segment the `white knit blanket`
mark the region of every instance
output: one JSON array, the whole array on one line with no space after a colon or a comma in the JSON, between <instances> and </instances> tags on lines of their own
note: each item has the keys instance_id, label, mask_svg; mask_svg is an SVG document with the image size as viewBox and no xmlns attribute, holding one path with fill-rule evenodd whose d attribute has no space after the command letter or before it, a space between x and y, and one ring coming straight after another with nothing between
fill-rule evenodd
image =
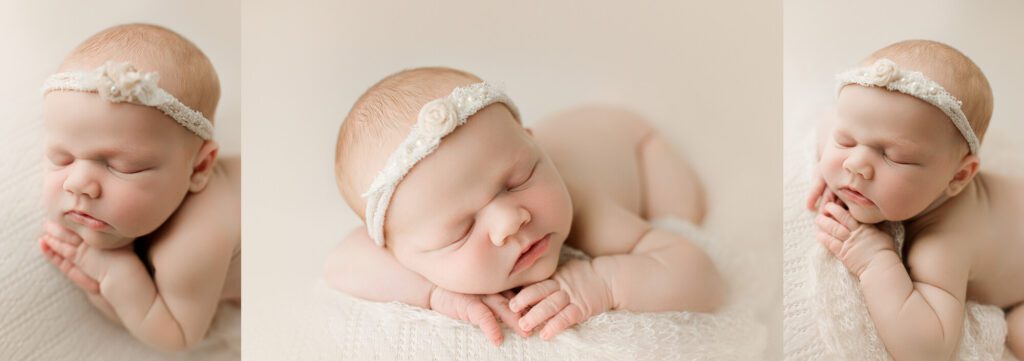
<instances>
[{"instance_id":1,"label":"white knit blanket","mask_svg":"<svg viewBox=\"0 0 1024 361\"><path fill-rule=\"evenodd\" d=\"M0 322L0 360L238 360L240 353L240 312L237 306L221 306L206 339L191 352L170 354L153 350L136 340L124 329L108 320L88 302L84 295L41 256L36 240L41 235L44 216L40 201L42 178L42 129L40 120L1 113L6 109L0 109L0 213Z\"/></svg>"},{"instance_id":2,"label":"white knit blanket","mask_svg":"<svg viewBox=\"0 0 1024 361\"><path fill-rule=\"evenodd\" d=\"M596 316L566 331L551 341L545 342L535 335L525 340L504 326L505 341L500 347L493 347L476 327L430 311L398 303L378 303L361 300L330 289L322 281L315 285L313 309L285 311L303 319L296 322L305 326L291 331L302 333L291 338L307 340L309 344L290 348L288 359L400 360L763 360L766 344L766 328L752 317L754 306L764 302L764 295L771 295L773 285L758 281L757 270L750 268L752 255L744 255L706 244L709 253L730 283L730 302L716 315L685 312L639 313L613 311ZM659 220L654 226L677 231L700 244L707 239L696 228L676 220Z\"/></svg>"},{"instance_id":3,"label":"white knit blanket","mask_svg":"<svg viewBox=\"0 0 1024 361\"><path fill-rule=\"evenodd\" d=\"M814 213L804 208L806 197L809 191L816 144L813 128L805 123L804 131L784 151L784 263L783 267L784 289L784 353L786 360L891 360L878 336L863 299L856 280L839 261L815 240ZM968 302L966 319L958 360L982 360L1013 359L1004 349L1006 326L1003 312L997 307ZM899 245L903 242L902 226L890 223L887 228ZM1006 164L1006 157L991 156L992 147L986 147L985 159L999 159L998 163Z\"/></svg>"}]
</instances>

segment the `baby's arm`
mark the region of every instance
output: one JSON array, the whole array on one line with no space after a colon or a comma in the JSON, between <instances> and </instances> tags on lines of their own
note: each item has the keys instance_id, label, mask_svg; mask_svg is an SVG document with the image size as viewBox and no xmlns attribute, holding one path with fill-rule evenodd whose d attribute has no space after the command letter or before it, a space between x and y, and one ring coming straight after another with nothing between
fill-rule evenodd
<instances>
[{"instance_id":1,"label":"baby's arm","mask_svg":"<svg viewBox=\"0 0 1024 361\"><path fill-rule=\"evenodd\" d=\"M551 281L544 281L525 288L510 303L512 310L517 312L534 305L519 324L528 331L541 324L546 323L541 333L542 338L549 339L565 329L590 317L611 309L654 312L663 311L684 311L711 312L723 303L725 286L713 263L703 251L679 235L653 228L644 220L614 207L593 216L604 216L600 226L595 229L595 235L608 234L636 240L625 254L607 254L602 251L615 248L614 239L596 240L588 245L577 246L596 257L588 261L571 261L560 267ZM592 210L602 207L595 204ZM618 238L619 248L623 238Z\"/></svg>"},{"instance_id":2,"label":"baby's arm","mask_svg":"<svg viewBox=\"0 0 1024 361\"><path fill-rule=\"evenodd\" d=\"M453 292L438 287L420 275L403 266L385 249L374 244L368 235L365 227L359 227L348 235L329 257L325 277L331 287L361 298L373 301L384 302L396 301L427 309L431 309L450 317L469 322L481 328L485 335L493 344L498 345L502 342L503 336L495 314L516 332L525 337L529 335L518 327L519 315L510 311L507 302L512 295L507 290L504 294L481 295L470 295Z\"/></svg>"},{"instance_id":3,"label":"baby's arm","mask_svg":"<svg viewBox=\"0 0 1024 361\"><path fill-rule=\"evenodd\" d=\"M891 236L870 225L859 224L841 207L834 203L827 203L817 221L819 228L819 239L858 278L867 307L881 339L892 357L897 360L947 360L954 357L961 335L964 319L969 262L967 252L957 251L953 244L934 236L922 235L917 238L907 260L908 272L896 253Z\"/></svg>"},{"instance_id":4,"label":"baby's arm","mask_svg":"<svg viewBox=\"0 0 1024 361\"><path fill-rule=\"evenodd\" d=\"M98 283L99 293L89 298L105 314L112 310L123 326L138 339L155 348L170 351L186 350L204 337L219 303L229 265L240 238L238 187L232 187L222 173L213 177L203 192L191 193L166 223L156 232L150 235L153 239L151 253L154 275L150 276L144 264L131 250L130 246L112 250L91 248L79 236L66 229L60 243L51 243L50 247ZM105 299L106 304L94 297Z\"/></svg>"}]
</instances>

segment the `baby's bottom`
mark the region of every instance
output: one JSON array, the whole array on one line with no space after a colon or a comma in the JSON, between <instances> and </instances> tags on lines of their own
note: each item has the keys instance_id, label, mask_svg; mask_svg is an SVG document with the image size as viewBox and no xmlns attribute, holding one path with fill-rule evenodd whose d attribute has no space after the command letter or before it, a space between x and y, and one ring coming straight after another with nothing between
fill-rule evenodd
<instances>
[{"instance_id":1,"label":"baby's bottom","mask_svg":"<svg viewBox=\"0 0 1024 361\"><path fill-rule=\"evenodd\" d=\"M679 153L675 151L661 135L652 131L640 144L639 153L644 191L643 217L649 220L666 217L675 217L693 222L698 225L702 223L705 213L704 191L699 179L695 172Z\"/></svg>"},{"instance_id":2,"label":"baby's bottom","mask_svg":"<svg viewBox=\"0 0 1024 361\"><path fill-rule=\"evenodd\" d=\"M1006 344L1012 354L1019 360L1024 360L1024 306L1018 305L1011 309L1007 314L1006 318L1008 329L1006 340Z\"/></svg>"}]
</instances>

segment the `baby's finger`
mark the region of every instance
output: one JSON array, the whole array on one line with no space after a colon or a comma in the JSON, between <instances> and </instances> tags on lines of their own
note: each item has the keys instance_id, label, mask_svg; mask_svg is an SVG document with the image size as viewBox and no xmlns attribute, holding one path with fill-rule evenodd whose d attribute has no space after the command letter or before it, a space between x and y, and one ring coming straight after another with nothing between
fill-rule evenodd
<instances>
[{"instance_id":1,"label":"baby's finger","mask_svg":"<svg viewBox=\"0 0 1024 361\"><path fill-rule=\"evenodd\" d=\"M540 333L540 335L545 341L549 340L566 329L578 323L583 321L583 311L577 306L571 303L548 321Z\"/></svg>"},{"instance_id":2,"label":"baby's finger","mask_svg":"<svg viewBox=\"0 0 1024 361\"><path fill-rule=\"evenodd\" d=\"M64 258L70 260L76 259L77 247L64 242L59 241L54 237L46 235L43 237L50 249L60 255Z\"/></svg>"},{"instance_id":3,"label":"baby's finger","mask_svg":"<svg viewBox=\"0 0 1024 361\"><path fill-rule=\"evenodd\" d=\"M824 209L824 213L828 215L835 220L851 231L851 232L859 227L860 223L853 219L848 210L833 202L825 205Z\"/></svg>"},{"instance_id":4,"label":"baby's finger","mask_svg":"<svg viewBox=\"0 0 1024 361\"><path fill-rule=\"evenodd\" d=\"M842 249L843 244L840 240L826 233L822 232L817 232L816 239L827 249L834 255L839 255Z\"/></svg>"},{"instance_id":5,"label":"baby's finger","mask_svg":"<svg viewBox=\"0 0 1024 361\"><path fill-rule=\"evenodd\" d=\"M824 202L835 202L837 201L837 197L834 192L830 191L832 190L827 188L824 191Z\"/></svg>"},{"instance_id":6,"label":"baby's finger","mask_svg":"<svg viewBox=\"0 0 1024 361\"><path fill-rule=\"evenodd\" d=\"M824 214L820 214L815 217L815 222L819 229L841 240L845 240L849 238L851 231L834 219Z\"/></svg>"},{"instance_id":7,"label":"baby's finger","mask_svg":"<svg viewBox=\"0 0 1024 361\"><path fill-rule=\"evenodd\" d=\"M100 287L98 282L86 274L78 267L72 267L65 273L66 277L83 290L90 293L100 293Z\"/></svg>"},{"instance_id":8,"label":"baby's finger","mask_svg":"<svg viewBox=\"0 0 1024 361\"><path fill-rule=\"evenodd\" d=\"M61 263L63 262L63 258L58 255L51 249L43 238L40 238L39 242L44 256L50 263L59 268Z\"/></svg>"},{"instance_id":9,"label":"baby's finger","mask_svg":"<svg viewBox=\"0 0 1024 361\"><path fill-rule=\"evenodd\" d=\"M817 205L818 199L822 197L822 193L825 188L825 182L819 178L812 187L809 195L806 201L806 208L813 211L817 209Z\"/></svg>"},{"instance_id":10,"label":"baby's finger","mask_svg":"<svg viewBox=\"0 0 1024 361\"><path fill-rule=\"evenodd\" d=\"M544 281L536 283L527 287L522 290L514 297L510 300L509 305L510 309L514 312L519 312L527 306L532 305L556 291L559 290L559 284L553 280L549 279Z\"/></svg>"},{"instance_id":11,"label":"baby's finger","mask_svg":"<svg viewBox=\"0 0 1024 361\"><path fill-rule=\"evenodd\" d=\"M478 326L483 331L486 338L492 342L495 346L499 346L503 339L503 335L495 317L488 307L483 302L476 302L469 305L467 312L468 318L471 323Z\"/></svg>"},{"instance_id":12,"label":"baby's finger","mask_svg":"<svg viewBox=\"0 0 1024 361\"><path fill-rule=\"evenodd\" d=\"M498 317L514 331L523 337L529 337L529 333L521 329L519 326L520 315L512 311L508 306L508 300L505 296L492 294L483 297L483 302L490 308L492 312L498 315Z\"/></svg>"},{"instance_id":13,"label":"baby's finger","mask_svg":"<svg viewBox=\"0 0 1024 361\"><path fill-rule=\"evenodd\" d=\"M520 320L520 327L526 331L530 331L538 325L554 316L569 304L569 295L564 291L558 290L537 304L524 316Z\"/></svg>"},{"instance_id":14,"label":"baby's finger","mask_svg":"<svg viewBox=\"0 0 1024 361\"><path fill-rule=\"evenodd\" d=\"M79 245L82 241L79 235L56 223L51 221L47 221L44 226L47 233L59 241L71 244L71 245L75 246Z\"/></svg>"}]
</instances>

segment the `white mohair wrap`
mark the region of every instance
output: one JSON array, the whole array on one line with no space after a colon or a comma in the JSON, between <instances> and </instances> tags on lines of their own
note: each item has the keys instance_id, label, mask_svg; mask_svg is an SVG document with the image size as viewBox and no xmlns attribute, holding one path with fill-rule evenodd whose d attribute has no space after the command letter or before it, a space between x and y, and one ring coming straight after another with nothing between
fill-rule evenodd
<instances>
[{"instance_id":1,"label":"white mohair wrap","mask_svg":"<svg viewBox=\"0 0 1024 361\"><path fill-rule=\"evenodd\" d=\"M158 86L159 74L155 72L140 72L128 63L108 62L93 71L82 71L64 72L51 75L45 82L41 90L44 95L53 91L68 91L97 92L101 98L114 103L126 102L156 108L204 140L209 140L213 138L214 126L203 114L188 107L168 92Z\"/></svg>"},{"instance_id":2,"label":"white mohair wrap","mask_svg":"<svg viewBox=\"0 0 1024 361\"><path fill-rule=\"evenodd\" d=\"M506 104L516 118L519 118L518 110L511 100L499 86L485 82L460 87L456 87L449 95L426 103L420 110L416 123L412 126L408 135L395 151L389 157L386 164L376 176L368 189L362 196L367 199L365 218L369 235L378 246L384 246L385 242L383 232L384 220L392 197L397 186L414 165L434 151L439 145L441 140L465 122L471 116L488 105L498 102Z\"/></svg>"},{"instance_id":3,"label":"white mohair wrap","mask_svg":"<svg viewBox=\"0 0 1024 361\"><path fill-rule=\"evenodd\" d=\"M815 133L811 127L805 127L810 130L801 135L795 144L788 144L784 159L784 223L783 228L784 246L783 282L784 308L784 356L786 360L891 360L874 326L856 279L843 265L815 240L814 213L805 208L805 200L810 189L815 150ZM962 338L959 347L957 360L997 360L1010 356L1003 350L1007 327L1002 310L997 307L968 302ZM899 250L904 240L903 227L898 223L891 223L882 227L893 235Z\"/></svg>"},{"instance_id":4,"label":"white mohair wrap","mask_svg":"<svg viewBox=\"0 0 1024 361\"><path fill-rule=\"evenodd\" d=\"M848 84L877 87L910 95L929 103L944 112L950 119L966 141L972 154L977 154L980 147L979 141L961 108L962 102L949 93L939 84L918 71L902 70L891 60L883 58L878 60L871 66L853 69L837 75L838 85L837 93Z\"/></svg>"}]
</instances>

